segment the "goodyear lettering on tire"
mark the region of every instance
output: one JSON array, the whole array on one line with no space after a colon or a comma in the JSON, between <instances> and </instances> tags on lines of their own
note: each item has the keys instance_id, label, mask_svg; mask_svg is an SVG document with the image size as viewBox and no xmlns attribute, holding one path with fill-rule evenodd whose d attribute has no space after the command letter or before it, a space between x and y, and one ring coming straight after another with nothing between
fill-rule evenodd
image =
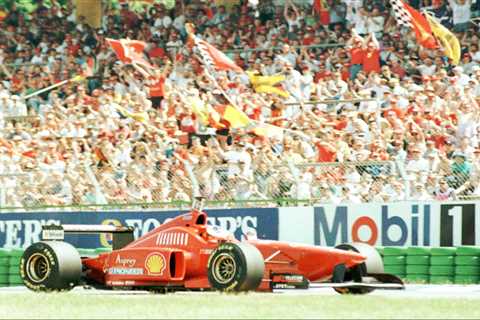
<instances>
[{"instance_id":1,"label":"goodyear lettering on tire","mask_svg":"<svg viewBox=\"0 0 480 320\"><path fill-rule=\"evenodd\" d=\"M38 284L32 283L25 272L25 271L28 266L26 266L26 260L23 256L20 261L20 275L22 279L24 284L29 288L35 291L41 291L39 290L46 291L44 290L48 288L42 283ZM56 264L56 259L52 252L49 249L49 248L41 244L40 243L39 248L41 253L47 258L50 265L51 270L53 269Z\"/></svg>"},{"instance_id":2,"label":"goodyear lettering on tire","mask_svg":"<svg viewBox=\"0 0 480 320\"><path fill-rule=\"evenodd\" d=\"M229 292L234 290L238 283L238 282L236 279L233 283L232 281L232 284L225 288L226 289L224 290Z\"/></svg>"},{"instance_id":3,"label":"goodyear lettering on tire","mask_svg":"<svg viewBox=\"0 0 480 320\"><path fill-rule=\"evenodd\" d=\"M49 248L46 248L42 250L46 257L47 256L52 267L53 266L57 263L55 263L55 259L53 255L48 249Z\"/></svg>"}]
</instances>

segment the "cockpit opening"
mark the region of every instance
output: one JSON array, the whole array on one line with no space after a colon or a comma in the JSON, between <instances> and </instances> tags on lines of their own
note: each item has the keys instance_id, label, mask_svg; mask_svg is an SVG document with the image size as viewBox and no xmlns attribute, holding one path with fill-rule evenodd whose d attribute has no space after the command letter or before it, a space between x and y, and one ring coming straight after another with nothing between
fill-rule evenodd
<instances>
[{"instance_id":1,"label":"cockpit opening","mask_svg":"<svg viewBox=\"0 0 480 320\"><path fill-rule=\"evenodd\" d=\"M198 214L195 224L198 225L205 225L206 223L206 215L204 214L200 214L199 216Z\"/></svg>"}]
</instances>

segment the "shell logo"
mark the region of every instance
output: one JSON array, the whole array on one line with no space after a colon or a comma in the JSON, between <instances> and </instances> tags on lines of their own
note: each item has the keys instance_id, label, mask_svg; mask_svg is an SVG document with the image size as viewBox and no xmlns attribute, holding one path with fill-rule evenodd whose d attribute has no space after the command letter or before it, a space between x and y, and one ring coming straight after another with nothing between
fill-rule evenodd
<instances>
[{"instance_id":1,"label":"shell logo","mask_svg":"<svg viewBox=\"0 0 480 320\"><path fill-rule=\"evenodd\" d=\"M145 261L145 267L150 275L162 275L164 270L165 270L166 264L164 255L156 252L157 253L152 253L148 255Z\"/></svg>"}]
</instances>

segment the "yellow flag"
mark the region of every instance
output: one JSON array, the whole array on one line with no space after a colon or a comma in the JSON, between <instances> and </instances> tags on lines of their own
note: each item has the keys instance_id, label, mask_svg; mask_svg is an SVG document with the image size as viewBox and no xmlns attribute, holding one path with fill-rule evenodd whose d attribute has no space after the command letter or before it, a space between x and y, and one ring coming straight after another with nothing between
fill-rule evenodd
<instances>
[{"instance_id":1,"label":"yellow flag","mask_svg":"<svg viewBox=\"0 0 480 320\"><path fill-rule=\"evenodd\" d=\"M267 137L270 138L275 137L281 139L283 139L283 129L280 127L264 123L259 125L253 129L253 132L259 136Z\"/></svg>"},{"instance_id":2,"label":"yellow flag","mask_svg":"<svg viewBox=\"0 0 480 320\"><path fill-rule=\"evenodd\" d=\"M275 86L260 85L262 86L258 86L254 87L255 92L259 93L263 93L276 94L284 98L285 98L289 97L289 93L286 91L280 88L274 87Z\"/></svg>"},{"instance_id":3,"label":"yellow flag","mask_svg":"<svg viewBox=\"0 0 480 320\"><path fill-rule=\"evenodd\" d=\"M452 59L453 64L457 65L459 63L461 54L461 50L459 41L454 34L447 29L431 16L426 13L426 16L431 28L433 33L440 42L445 52L445 55L451 59Z\"/></svg>"},{"instance_id":4,"label":"yellow flag","mask_svg":"<svg viewBox=\"0 0 480 320\"><path fill-rule=\"evenodd\" d=\"M260 93L267 93L276 94L282 97L286 98L290 95L288 92L280 88L274 87L278 83L285 80L285 76L283 75L263 76L259 76L255 75L252 71L246 71L247 75L248 75L253 88L254 88L255 92Z\"/></svg>"},{"instance_id":5,"label":"yellow flag","mask_svg":"<svg viewBox=\"0 0 480 320\"><path fill-rule=\"evenodd\" d=\"M81 75L77 75L70 80L74 82L79 82L84 80L87 79L83 76Z\"/></svg>"},{"instance_id":6,"label":"yellow flag","mask_svg":"<svg viewBox=\"0 0 480 320\"><path fill-rule=\"evenodd\" d=\"M276 84L286 79L284 75L262 76L259 76L255 74L255 73L251 71L246 71L247 75L248 75L251 82L253 86L262 85L269 85L271 86Z\"/></svg>"},{"instance_id":7,"label":"yellow flag","mask_svg":"<svg viewBox=\"0 0 480 320\"><path fill-rule=\"evenodd\" d=\"M148 122L149 116L147 112L136 112L138 113L131 112L124 108L120 106L116 106L116 108L123 116L131 118L144 124L147 124Z\"/></svg>"},{"instance_id":8,"label":"yellow flag","mask_svg":"<svg viewBox=\"0 0 480 320\"><path fill-rule=\"evenodd\" d=\"M208 124L209 114L204 102L198 97L187 97L187 102L190 106L192 110L199 119L199 120L203 125L207 125Z\"/></svg>"},{"instance_id":9,"label":"yellow flag","mask_svg":"<svg viewBox=\"0 0 480 320\"><path fill-rule=\"evenodd\" d=\"M241 111L238 110L234 107L230 105L226 106L223 114L223 118L229 122L231 128L240 128L248 126L250 124L250 120L246 114Z\"/></svg>"}]
</instances>

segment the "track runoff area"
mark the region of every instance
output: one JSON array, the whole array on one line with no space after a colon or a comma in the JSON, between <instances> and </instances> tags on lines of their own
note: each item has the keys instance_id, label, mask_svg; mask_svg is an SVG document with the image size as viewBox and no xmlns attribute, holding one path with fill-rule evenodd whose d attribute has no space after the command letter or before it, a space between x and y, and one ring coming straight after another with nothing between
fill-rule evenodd
<instances>
[{"instance_id":1,"label":"track runoff area","mask_svg":"<svg viewBox=\"0 0 480 320\"><path fill-rule=\"evenodd\" d=\"M110 290L87 289L78 287L67 293L34 293L23 287L8 287L0 289L0 313L6 318L81 318L92 317L115 318L157 318L161 317L174 318L359 318L363 317L374 318L463 318L480 319L480 285L431 285L407 284L405 290L378 290L366 295L339 295L330 288L312 288L305 290L277 290L273 293L252 293L229 294L210 292L179 292L164 294L155 294L144 291Z\"/></svg>"}]
</instances>

